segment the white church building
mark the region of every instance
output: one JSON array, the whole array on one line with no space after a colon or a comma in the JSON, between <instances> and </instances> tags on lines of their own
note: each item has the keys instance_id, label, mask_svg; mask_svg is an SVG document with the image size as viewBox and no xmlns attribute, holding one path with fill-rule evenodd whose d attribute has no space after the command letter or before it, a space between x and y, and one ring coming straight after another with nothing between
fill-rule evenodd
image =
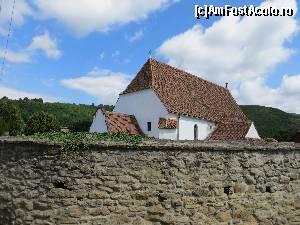
<instances>
[{"instance_id":1,"label":"white church building","mask_svg":"<svg viewBox=\"0 0 300 225\"><path fill-rule=\"evenodd\" d=\"M143 135L160 139L183 140L241 140L247 138L260 138L253 123L243 113L230 93L228 89L207 81L201 78L152 59L149 59L126 89L120 94L113 112L106 112L100 109L95 113L90 132L95 132L99 133L108 132L125 132L137 135Z\"/></svg>"}]
</instances>

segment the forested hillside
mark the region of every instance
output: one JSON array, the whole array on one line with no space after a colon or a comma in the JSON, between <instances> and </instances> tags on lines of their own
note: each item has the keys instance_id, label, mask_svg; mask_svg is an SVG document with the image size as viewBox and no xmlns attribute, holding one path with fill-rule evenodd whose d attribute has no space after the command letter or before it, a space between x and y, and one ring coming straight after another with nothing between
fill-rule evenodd
<instances>
[{"instance_id":1,"label":"forested hillside","mask_svg":"<svg viewBox=\"0 0 300 225\"><path fill-rule=\"evenodd\" d=\"M96 110L96 106L90 105L81 105L61 103L44 103L42 99L31 99L33 100L25 99L21 99L19 100L15 100L16 105L20 108L22 117L25 123L27 122L29 118L34 112L43 111L53 114L59 121L61 125L65 127L69 127L76 122L80 120L91 121L92 117Z\"/></svg>"},{"instance_id":2,"label":"forested hillside","mask_svg":"<svg viewBox=\"0 0 300 225\"><path fill-rule=\"evenodd\" d=\"M107 110L112 111L114 106L108 105L100 105L98 106L92 105L60 103L44 103L42 99L32 99L24 98L26 99L11 100L20 110L22 118L25 124L34 112L44 111L54 115L59 121L61 126L81 131L86 130L86 132L92 123L93 115L98 107L103 107ZM242 105L241 108L250 120L254 121L256 127L259 133L263 137L271 137L281 141L289 141L294 134L300 129L300 115L287 113L278 109L260 106Z\"/></svg>"},{"instance_id":3,"label":"forested hillside","mask_svg":"<svg viewBox=\"0 0 300 225\"><path fill-rule=\"evenodd\" d=\"M26 99L10 100L20 109L22 118L25 123L27 122L29 118L33 113L42 111L47 112L54 115L59 121L61 126L70 128L78 126L82 126L89 127L92 122L93 115L98 107L104 107L108 110L112 110L112 106L102 105L98 106L92 105L77 104L59 103L51 103L45 102L41 99L32 99L24 98Z\"/></svg>"},{"instance_id":4,"label":"forested hillside","mask_svg":"<svg viewBox=\"0 0 300 225\"><path fill-rule=\"evenodd\" d=\"M287 113L278 109L274 108L260 106L250 105L243 105L245 106L240 106L249 119L253 121L259 133L263 137L270 137L274 138L279 141L289 141L294 134L300 129L300 115L296 114Z\"/></svg>"}]
</instances>

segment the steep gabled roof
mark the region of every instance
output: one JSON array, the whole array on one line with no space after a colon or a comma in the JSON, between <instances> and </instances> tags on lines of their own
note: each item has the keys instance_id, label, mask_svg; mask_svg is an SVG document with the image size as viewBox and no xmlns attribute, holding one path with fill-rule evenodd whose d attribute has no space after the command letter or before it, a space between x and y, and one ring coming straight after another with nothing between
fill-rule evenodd
<instances>
[{"instance_id":1,"label":"steep gabled roof","mask_svg":"<svg viewBox=\"0 0 300 225\"><path fill-rule=\"evenodd\" d=\"M134 135L143 135L143 134L137 122L135 117L131 115L128 115L114 112L102 111L104 113L105 117L105 121L107 126L107 130L110 132L115 133L128 133Z\"/></svg>"},{"instance_id":2,"label":"steep gabled roof","mask_svg":"<svg viewBox=\"0 0 300 225\"><path fill-rule=\"evenodd\" d=\"M220 86L207 81L199 77L165 64L152 59L149 59L145 64L137 75L122 94L126 94L152 88L166 108L169 113L184 115L205 119L219 123L247 123L249 122L247 118L241 110L230 93L229 90Z\"/></svg>"}]
</instances>

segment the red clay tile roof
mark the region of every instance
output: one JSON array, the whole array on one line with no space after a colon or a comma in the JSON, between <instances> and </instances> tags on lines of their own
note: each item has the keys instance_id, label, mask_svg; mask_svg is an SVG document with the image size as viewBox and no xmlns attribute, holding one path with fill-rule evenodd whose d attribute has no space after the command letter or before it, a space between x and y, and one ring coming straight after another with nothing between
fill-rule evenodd
<instances>
[{"instance_id":1,"label":"red clay tile roof","mask_svg":"<svg viewBox=\"0 0 300 225\"><path fill-rule=\"evenodd\" d=\"M146 89L152 88L170 113L178 114L207 119L208 120L218 122L245 122L249 120L247 118L236 103L229 90L225 88L207 81L201 78L152 59L149 59L134 79L122 94L130 93Z\"/></svg>"},{"instance_id":2,"label":"red clay tile roof","mask_svg":"<svg viewBox=\"0 0 300 225\"><path fill-rule=\"evenodd\" d=\"M108 131L114 133L128 133L134 135L143 135L143 134L134 116L130 115L123 114L114 112L104 112L105 117L106 119L106 123Z\"/></svg>"},{"instance_id":3,"label":"red clay tile roof","mask_svg":"<svg viewBox=\"0 0 300 225\"><path fill-rule=\"evenodd\" d=\"M137 75L122 94L126 94L152 88L168 111L170 113L200 118L219 123L225 123L238 124L236 128L238 135L233 135L237 137L241 137L245 134L243 127L248 126L249 121L232 96L228 89L212 83L199 77L165 64L152 59L149 59ZM222 134L221 129L222 125L220 125L218 137ZM234 133L232 129L228 133ZM238 125L243 123L243 126ZM222 135L225 137L229 135Z\"/></svg>"},{"instance_id":4,"label":"red clay tile roof","mask_svg":"<svg viewBox=\"0 0 300 225\"><path fill-rule=\"evenodd\" d=\"M177 119L169 118L170 119L161 118L159 119L159 123L158 125L159 129L176 129L177 127Z\"/></svg>"},{"instance_id":5,"label":"red clay tile roof","mask_svg":"<svg viewBox=\"0 0 300 225\"><path fill-rule=\"evenodd\" d=\"M237 140L244 139L248 132L251 126L251 122L247 123L240 123L236 122L238 123L221 123L217 124L217 127L213 132L209 138L209 140Z\"/></svg>"}]
</instances>

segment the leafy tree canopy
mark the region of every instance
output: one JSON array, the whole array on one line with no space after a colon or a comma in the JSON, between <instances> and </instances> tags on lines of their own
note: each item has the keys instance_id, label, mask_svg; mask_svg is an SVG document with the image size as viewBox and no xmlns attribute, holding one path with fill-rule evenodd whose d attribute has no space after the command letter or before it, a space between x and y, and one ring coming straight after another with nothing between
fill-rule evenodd
<instances>
[{"instance_id":1,"label":"leafy tree canopy","mask_svg":"<svg viewBox=\"0 0 300 225\"><path fill-rule=\"evenodd\" d=\"M41 111L42 112L37 112L32 115L29 119L26 125L25 130L25 134L28 135L32 135L38 133L43 133L55 131L60 131L60 125L58 121L55 117L55 116L45 112Z\"/></svg>"},{"instance_id":2,"label":"leafy tree canopy","mask_svg":"<svg viewBox=\"0 0 300 225\"><path fill-rule=\"evenodd\" d=\"M90 120L82 120L74 123L73 124L70 128L71 131L74 132L88 132L90 128L91 124Z\"/></svg>"},{"instance_id":3,"label":"leafy tree canopy","mask_svg":"<svg viewBox=\"0 0 300 225\"><path fill-rule=\"evenodd\" d=\"M0 101L0 135L4 135L7 131L10 135L14 136L19 134L22 132L23 124L20 111L16 105L5 97L3 97Z\"/></svg>"}]
</instances>

